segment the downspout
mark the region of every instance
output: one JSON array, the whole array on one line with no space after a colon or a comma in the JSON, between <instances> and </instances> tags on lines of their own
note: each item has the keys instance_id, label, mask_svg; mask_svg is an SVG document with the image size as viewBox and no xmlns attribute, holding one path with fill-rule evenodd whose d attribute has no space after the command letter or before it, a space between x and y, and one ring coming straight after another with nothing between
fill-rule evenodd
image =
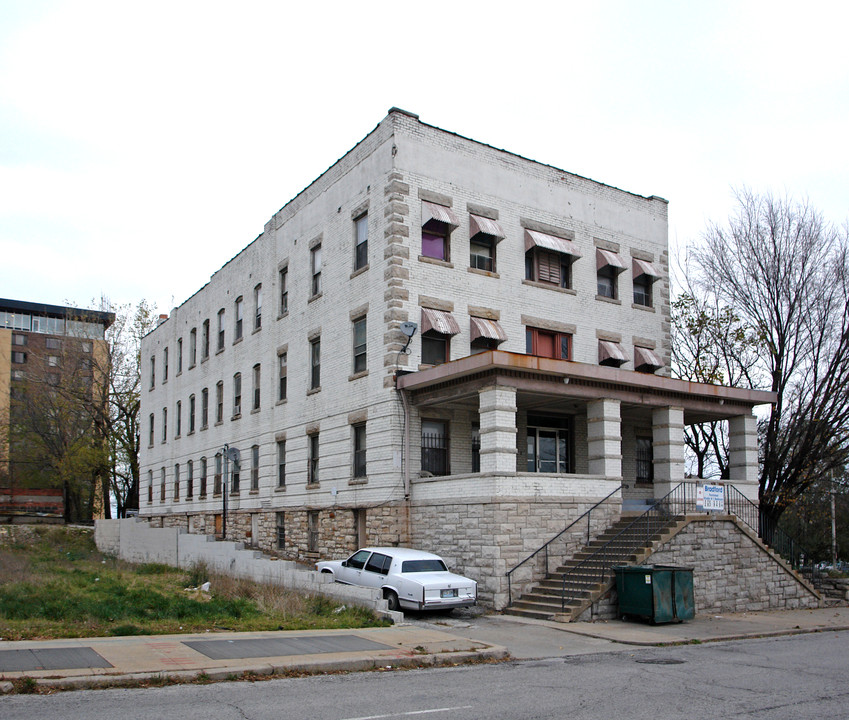
<instances>
[{"instance_id":1,"label":"downspout","mask_svg":"<svg viewBox=\"0 0 849 720\"><path fill-rule=\"evenodd\" d=\"M409 429L410 423L410 414L406 391L398 387L397 390L400 394L402 402L404 414L404 445L403 454L404 476L404 499L409 502L411 495L411 485L409 464L410 448L410 433Z\"/></svg>"}]
</instances>

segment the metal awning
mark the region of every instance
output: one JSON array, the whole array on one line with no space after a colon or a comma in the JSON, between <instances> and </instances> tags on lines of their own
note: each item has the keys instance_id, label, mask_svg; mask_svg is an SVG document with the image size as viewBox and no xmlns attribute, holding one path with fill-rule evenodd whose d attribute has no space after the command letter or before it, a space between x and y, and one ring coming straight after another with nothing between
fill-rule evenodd
<instances>
[{"instance_id":1,"label":"metal awning","mask_svg":"<svg viewBox=\"0 0 849 720\"><path fill-rule=\"evenodd\" d=\"M494 220L473 214L470 214L470 237L473 237L479 233L483 233L494 237L499 240L504 238L505 234L499 223Z\"/></svg>"},{"instance_id":2,"label":"metal awning","mask_svg":"<svg viewBox=\"0 0 849 720\"><path fill-rule=\"evenodd\" d=\"M629 360L622 347L618 342L603 340L599 340L598 350L600 363L607 361L614 362L618 364L623 364Z\"/></svg>"},{"instance_id":3,"label":"metal awning","mask_svg":"<svg viewBox=\"0 0 849 720\"><path fill-rule=\"evenodd\" d=\"M457 217L452 210L448 207L425 201L422 201L422 226L432 220L438 221L446 224L450 226L452 230L458 227L460 223Z\"/></svg>"},{"instance_id":4,"label":"metal awning","mask_svg":"<svg viewBox=\"0 0 849 720\"><path fill-rule=\"evenodd\" d=\"M470 317L470 340L473 341L481 337L499 342L507 340L506 333L497 321L490 320L476 317Z\"/></svg>"},{"instance_id":5,"label":"metal awning","mask_svg":"<svg viewBox=\"0 0 849 720\"><path fill-rule=\"evenodd\" d=\"M533 230L525 229L525 250L528 251L534 247L538 247L578 258L582 256L576 246L572 241Z\"/></svg>"},{"instance_id":6,"label":"metal awning","mask_svg":"<svg viewBox=\"0 0 849 720\"><path fill-rule=\"evenodd\" d=\"M633 261L633 276L636 278L645 275L649 277L651 282L653 282L660 278L660 273L655 268L652 263L634 258Z\"/></svg>"},{"instance_id":7,"label":"metal awning","mask_svg":"<svg viewBox=\"0 0 849 720\"><path fill-rule=\"evenodd\" d=\"M651 349L635 346L635 358L634 363L635 369L643 367L650 367L656 370L664 366L657 354Z\"/></svg>"},{"instance_id":8,"label":"metal awning","mask_svg":"<svg viewBox=\"0 0 849 720\"><path fill-rule=\"evenodd\" d=\"M443 335L453 336L460 333L460 328L456 320L450 312L443 311L427 308L421 308L421 333L433 331Z\"/></svg>"},{"instance_id":9,"label":"metal awning","mask_svg":"<svg viewBox=\"0 0 849 720\"><path fill-rule=\"evenodd\" d=\"M608 268L616 273L620 273L626 269L618 253L598 248L596 249L597 269L600 270Z\"/></svg>"}]
</instances>

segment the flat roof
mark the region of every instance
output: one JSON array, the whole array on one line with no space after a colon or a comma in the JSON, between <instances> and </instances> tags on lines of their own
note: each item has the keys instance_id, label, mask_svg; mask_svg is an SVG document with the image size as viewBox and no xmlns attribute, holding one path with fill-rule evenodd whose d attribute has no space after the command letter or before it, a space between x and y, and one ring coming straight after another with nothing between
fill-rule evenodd
<instances>
[{"instance_id":1,"label":"flat roof","mask_svg":"<svg viewBox=\"0 0 849 720\"><path fill-rule=\"evenodd\" d=\"M105 328L110 326L115 320L115 314L110 312L64 306L59 306L48 304L0 298L0 311L14 312L40 316L69 318L71 319L103 324Z\"/></svg>"}]
</instances>

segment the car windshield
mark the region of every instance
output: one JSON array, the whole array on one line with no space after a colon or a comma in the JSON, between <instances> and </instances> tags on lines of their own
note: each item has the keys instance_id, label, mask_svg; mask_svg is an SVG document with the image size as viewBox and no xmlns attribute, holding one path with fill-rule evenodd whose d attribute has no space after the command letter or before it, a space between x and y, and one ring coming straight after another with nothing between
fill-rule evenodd
<instances>
[{"instance_id":1,"label":"car windshield","mask_svg":"<svg viewBox=\"0 0 849 720\"><path fill-rule=\"evenodd\" d=\"M423 559L419 560L410 560L402 562L401 572L406 573L447 571L447 567L441 559Z\"/></svg>"}]
</instances>

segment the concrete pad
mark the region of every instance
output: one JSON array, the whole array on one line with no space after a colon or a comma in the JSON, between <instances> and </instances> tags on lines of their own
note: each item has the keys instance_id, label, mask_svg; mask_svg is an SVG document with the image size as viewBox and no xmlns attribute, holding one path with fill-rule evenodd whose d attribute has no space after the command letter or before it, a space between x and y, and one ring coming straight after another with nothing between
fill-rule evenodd
<instances>
[{"instance_id":1,"label":"concrete pad","mask_svg":"<svg viewBox=\"0 0 849 720\"><path fill-rule=\"evenodd\" d=\"M41 648L0 651L0 672L20 672L40 670L60 670L80 668L107 668L113 666L92 649L87 647L71 648Z\"/></svg>"},{"instance_id":2,"label":"concrete pad","mask_svg":"<svg viewBox=\"0 0 849 720\"><path fill-rule=\"evenodd\" d=\"M311 636L255 639L186 641L185 645L212 659L271 658L291 655L318 654L338 652L355 652L392 649L391 646L354 635L333 635L321 637Z\"/></svg>"}]
</instances>

